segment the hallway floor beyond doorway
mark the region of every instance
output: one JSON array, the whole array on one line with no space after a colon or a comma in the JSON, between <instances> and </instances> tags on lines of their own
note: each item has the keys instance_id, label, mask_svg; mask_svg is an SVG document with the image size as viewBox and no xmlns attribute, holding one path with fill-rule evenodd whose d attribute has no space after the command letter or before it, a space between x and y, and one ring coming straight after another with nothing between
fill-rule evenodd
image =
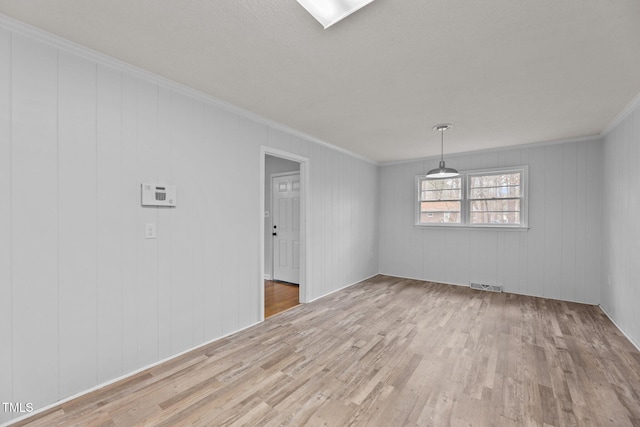
<instances>
[{"instance_id":1,"label":"hallway floor beyond doorway","mask_svg":"<svg viewBox=\"0 0 640 427\"><path fill-rule=\"evenodd\" d=\"M264 283L265 305L265 319L295 306L299 304L299 286L297 285L280 282L265 280Z\"/></svg>"}]
</instances>

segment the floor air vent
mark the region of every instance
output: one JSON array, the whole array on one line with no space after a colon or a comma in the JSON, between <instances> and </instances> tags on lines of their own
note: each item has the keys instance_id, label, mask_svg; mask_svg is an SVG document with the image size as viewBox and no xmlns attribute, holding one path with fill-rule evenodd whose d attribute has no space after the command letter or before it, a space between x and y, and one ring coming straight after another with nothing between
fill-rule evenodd
<instances>
[{"instance_id":1,"label":"floor air vent","mask_svg":"<svg viewBox=\"0 0 640 427\"><path fill-rule=\"evenodd\" d=\"M472 282L471 281L470 286L472 289L488 291L495 292L502 292L502 286L500 285L492 285L477 283Z\"/></svg>"}]
</instances>

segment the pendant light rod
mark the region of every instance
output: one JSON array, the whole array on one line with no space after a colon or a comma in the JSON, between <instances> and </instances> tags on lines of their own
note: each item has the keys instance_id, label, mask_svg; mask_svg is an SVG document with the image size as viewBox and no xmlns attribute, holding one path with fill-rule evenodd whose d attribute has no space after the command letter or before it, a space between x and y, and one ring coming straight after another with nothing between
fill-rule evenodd
<instances>
[{"instance_id":1,"label":"pendant light rod","mask_svg":"<svg viewBox=\"0 0 640 427\"><path fill-rule=\"evenodd\" d=\"M452 124L448 123L441 123L443 124L438 124L433 127L433 130L441 133L441 158L437 169L430 170L427 174L428 177L439 178L445 178L454 177L459 175L458 171L452 168L446 168L444 160L444 131L448 130L452 128Z\"/></svg>"},{"instance_id":2,"label":"pendant light rod","mask_svg":"<svg viewBox=\"0 0 640 427\"><path fill-rule=\"evenodd\" d=\"M444 162L443 157L443 152L444 148L443 144L443 140L444 130L446 129L442 129L441 131L440 129L441 139L441 161Z\"/></svg>"},{"instance_id":3,"label":"pendant light rod","mask_svg":"<svg viewBox=\"0 0 640 427\"><path fill-rule=\"evenodd\" d=\"M443 142L444 134L445 131L450 129L453 127L452 124L448 123L443 123L441 124L435 125L433 128L434 131L440 132L441 136L441 150L440 169L444 168L444 160L443 156L444 148Z\"/></svg>"}]
</instances>

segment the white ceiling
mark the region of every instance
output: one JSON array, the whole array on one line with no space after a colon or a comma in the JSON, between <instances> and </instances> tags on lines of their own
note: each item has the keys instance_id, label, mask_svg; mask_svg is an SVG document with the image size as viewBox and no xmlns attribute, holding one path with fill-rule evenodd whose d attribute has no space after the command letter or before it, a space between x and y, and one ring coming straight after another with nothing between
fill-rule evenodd
<instances>
[{"instance_id":1,"label":"white ceiling","mask_svg":"<svg viewBox=\"0 0 640 427\"><path fill-rule=\"evenodd\" d=\"M598 135L640 92L640 0L544 0L526 1L502 0L377 0L326 30L294 0L251 1L247 0L0 0L0 12L75 42L186 85L378 162L424 157L440 153L439 135L430 129L437 122L452 122L455 128L445 135L445 154L529 143Z\"/></svg>"}]
</instances>

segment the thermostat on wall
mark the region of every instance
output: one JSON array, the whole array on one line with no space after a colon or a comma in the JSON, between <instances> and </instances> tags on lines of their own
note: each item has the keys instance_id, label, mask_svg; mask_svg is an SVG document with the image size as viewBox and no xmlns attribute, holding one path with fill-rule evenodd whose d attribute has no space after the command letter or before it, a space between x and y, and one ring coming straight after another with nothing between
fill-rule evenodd
<instances>
[{"instance_id":1,"label":"thermostat on wall","mask_svg":"<svg viewBox=\"0 0 640 427\"><path fill-rule=\"evenodd\" d=\"M176 187L161 184L149 183L141 183L142 193L142 206L159 206L176 207Z\"/></svg>"}]
</instances>

